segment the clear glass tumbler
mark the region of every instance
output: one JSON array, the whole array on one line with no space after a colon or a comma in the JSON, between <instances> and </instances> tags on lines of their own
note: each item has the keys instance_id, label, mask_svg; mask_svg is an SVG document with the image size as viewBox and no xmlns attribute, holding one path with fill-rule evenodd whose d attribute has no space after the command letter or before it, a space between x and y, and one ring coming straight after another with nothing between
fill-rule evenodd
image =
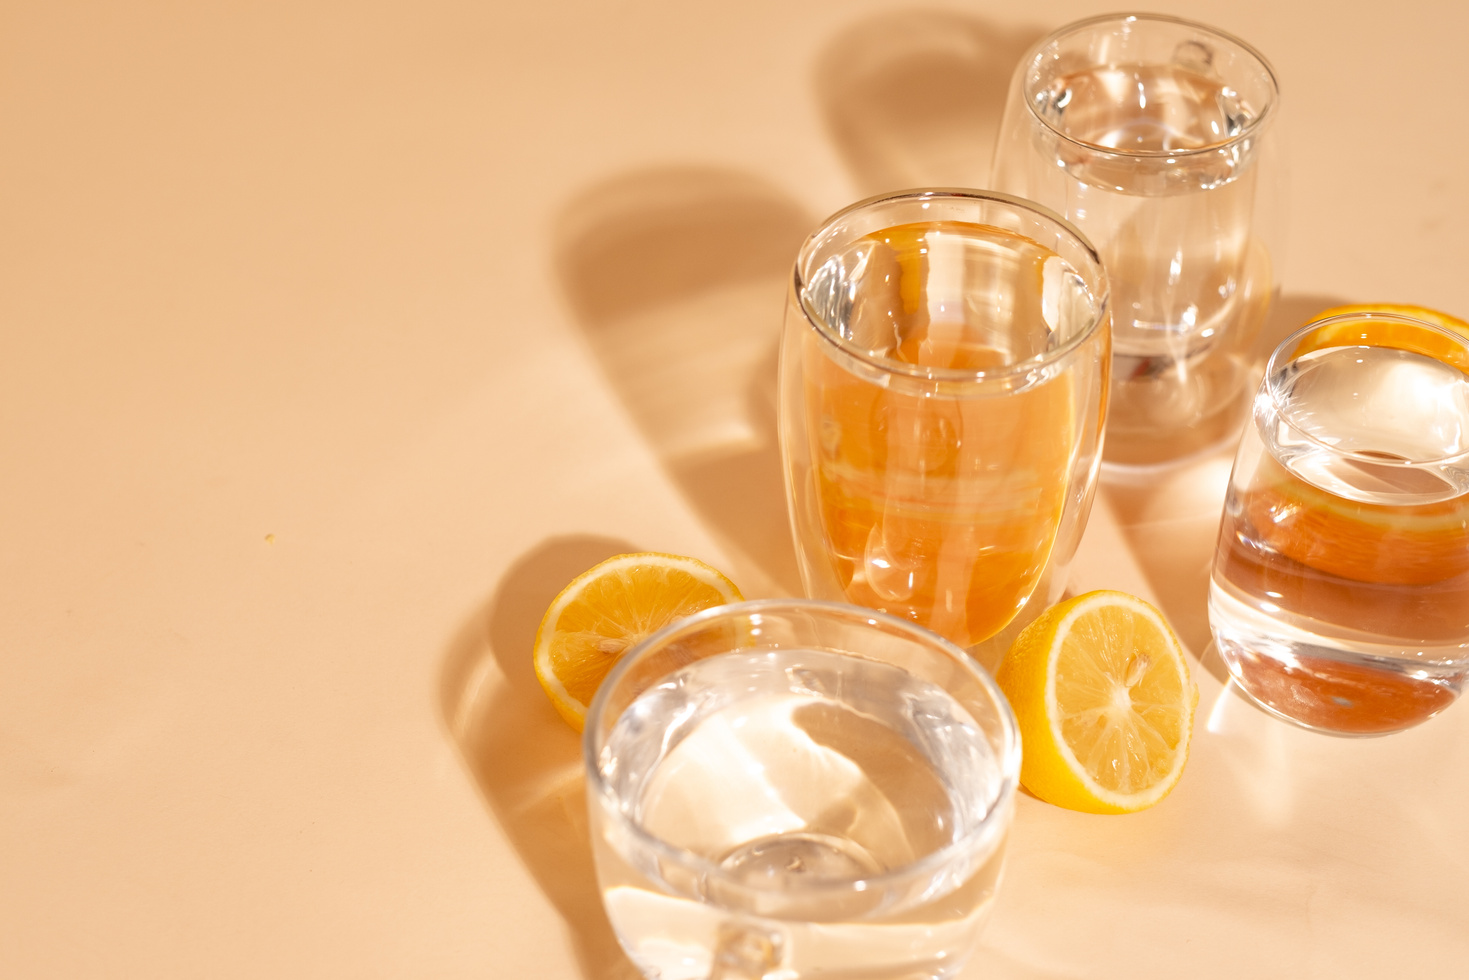
<instances>
[{"instance_id":1,"label":"clear glass tumbler","mask_svg":"<svg viewBox=\"0 0 1469 980\"><path fill-rule=\"evenodd\" d=\"M836 214L808 239L798 255L789 295L781 356L781 439L798 560L808 596L850 601L915 621L968 648L1058 598L1089 510L1098 472L1109 350L1107 281L1095 251L1071 225L1043 208L1007 195L980 191L922 190L869 199Z\"/></svg>"},{"instance_id":2,"label":"clear glass tumbler","mask_svg":"<svg viewBox=\"0 0 1469 980\"><path fill-rule=\"evenodd\" d=\"M1223 517L1211 586L1210 621L1217 647L1240 689L1268 710L1308 728L1343 735L1379 735L1418 724L1455 701L1469 670L1469 337L1401 315L1349 314L1316 321L1284 341L1270 360L1236 458Z\"/></svg>"},{"instance_id":3,"label":"clear glass tumbler","mask_svg":"<svg viewBox=\"0 0 1469 980\"><path fill-rule=\"evenodd\" d=\"M964 963L994 902L1018 779L1020 744L1014 716L994 682L963 651L921 627L854 606L808 600L760 600L711 609L668 627L631 650L604 682L588 713L584 740L593 845L605 909L624 949L645 975L662 980L819 977L834 980L949 977Z\"/></svg>"},{"instance_id":4,"label":"clear glass tumbler","mask_svg":"<svg viewBox=\"0 0 1469 980\"><path fill-rule=\"evenodd\" d=\"M1273 264L1282 231L1282 177L1275 132L1279 98L1275 75L1263 57L1244 42L1209 27L1159 15L1108 15L1063 27L1039 42L1021 61L1012 80L994 163L994 186L1053 208L1097 244L1112 290L1113 368L1106 448L1106 463L1142 467L1165 463L1213 448L1238 434L1257 378L1250 353L1278 284Z\"/></svg>"}]
</instances>

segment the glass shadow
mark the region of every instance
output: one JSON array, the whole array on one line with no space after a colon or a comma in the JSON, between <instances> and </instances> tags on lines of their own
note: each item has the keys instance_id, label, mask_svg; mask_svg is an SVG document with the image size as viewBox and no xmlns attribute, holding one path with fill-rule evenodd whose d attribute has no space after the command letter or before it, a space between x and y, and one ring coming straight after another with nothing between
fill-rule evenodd
<instances>
[{"instance_id":1,"label":"glass shadow","mask_svg":"<svg viewBox=\"0 0 1469 980\"><path fill-rule=\"evenodd\" d=\"M547 606L572 578L609 556L642 550L628 542L589 534L548 539L512 564L492 598L464 624L443 659L439 681L439 709L462 758L488 808L545 896L565 921L584 980L640 980L641 975L623 953L602 908L589 837L580 736L557 715L533 674L532 653L536 631Z\"/></svg>"},{"instance_id":2,"label":"glass shadow","mask_svg":"<svg viewBox=\"0 0 1469 980\"><path fill-rule=\"evenodd\" d=\"M1209 584L1226 487L1236 449L1237 437L1203 454L1135 472L1103 470L1102 486L1122 531L1162 609L1182 641L1190 650L1205 651L1212 643L1207 610ZM1263 375L1264 363L1279 342L1324 310L1348 302L1339 297L1315 294L1287 294L1276 298L1250 354L1255 370L1249 385L1252 392ZM1201 655L1200 662L1222 683L1229 678L1219 657Z\"/></svg>"},{"instance_id":3,"label":"glass shadow","mask_svg":"<svg viewBox=\"0 0 1469 980\"><path fill-rule=\"evenodd\" d=\"M883 13L856 23L831 40L817 61L816 90L828 128L863 197L895 189L931 186L986 187L1011 74L1023 53L1047 32L1042 27L1009 28L958 12L916 9Z\"/></svg>"},{"instance_id":4,"label":"glass shadow","mask_svg":"<svg viewBox=\"0 0 1469 980\"><path fill-rule=\"evenodd\" d=\"M633 172L594 186L564 206L556 234L555 267L577 320L603 371L678 488L718 540L732 565L726 570L748 596L801 593L789 525L775 419L777 344L787 280L799 245L814 225L813 219L775 187L755 177L730 169L685 167Z\"/></svg>"}]
</instances>

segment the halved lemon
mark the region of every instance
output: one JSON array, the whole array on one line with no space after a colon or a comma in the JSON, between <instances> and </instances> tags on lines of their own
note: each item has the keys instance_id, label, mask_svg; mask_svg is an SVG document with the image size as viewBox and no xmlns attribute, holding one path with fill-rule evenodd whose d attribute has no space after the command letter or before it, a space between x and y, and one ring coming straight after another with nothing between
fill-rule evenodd
<instances>
[{"instance_id":1,"label":"halved lemon","mask_svg":"<svg viewBox=\"0 0 1469 980\"><path fill-rule=\"evenodd\" d=\"M1313 320L1320 320L1339 315L1358 313L1378 313L1398 315L1426 321L1469 336L1469 323L1457 317L1443 312L1412 304L1375 303L1373 304L1353 304L1334 307L1323 311L1315 316Z\"/></svg>"},{"instance_id":2,"label":"halved lemon","mask_svg":"<svg viewBox=\"0 0 1469 980\"><path fill-rule=\"evenodd\" d=\"M998 668L996 679L1013 708L1023 737L1021 784L1037 797L1065 808L1096 813L1127 813L1150 807L1169 793L1181 776L1187 757L1197 695L1181 646L1160 612L1140 598L1116 591L1094 591L1057 604L1021 632Z\"/></svg>"},{"instance_id":3,"label":"halved lemon","mask_svg":"<svg viewBox=\"0 0 1469 980\"><path fill-rule=\"evenodd\" d=\"M539 680L560 715L579 732L583 728L586 710L605 677L625 651L650 634L676 620L711 607L742 600L739 590L724 574L697 559L661 553L646 552L621 555L602 562L575 578L551 603L539 627L534 646L534 669Z\"/></svg>"},{"instance_id":4,"label":"halved lemon","mask_svg":"<svg viewBox=\"0 0 1469 980\"><path fill-rule=\"evenodd\" d=\"M1469 365L1461 347L1443 338L1429 337L1389 321L1364 316L1359 319L1345 319L1316 334L1294 352L1297 357L1311 350L1337 346L1351 346L1364 343L1413 351L1468 371ZM1460 334L1469 339L1469 322L1430 308L1407 304L1376 303L1339 306L1325 310L1315 316L1313 321L1356 314L1388 314L1421 320Z\"/></svg>"}]
</instances>

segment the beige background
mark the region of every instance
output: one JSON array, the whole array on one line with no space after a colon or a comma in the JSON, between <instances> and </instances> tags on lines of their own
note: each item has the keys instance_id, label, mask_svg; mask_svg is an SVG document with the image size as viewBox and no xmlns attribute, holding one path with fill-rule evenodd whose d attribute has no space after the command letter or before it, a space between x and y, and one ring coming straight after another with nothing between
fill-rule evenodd
<instances>
[{"instance_id":1,"label":"beige background","mask_svg":"<svg viewBox=\"0 0 1469 980\"><path fill-rule=\"evenodd\" d=\"M529 673L529 641L546 602L573 573L629 547L694 554L726 567L752 596L795 588L770 424L771 359L787 268L800 239L824 215L861 195L902 184L982 182L1006 78L1022 47L1043 32L1111 3L608 0L604 2L0 3L0 977L539 977L602 980L630 975L595 904L579 803L576 738L556 720ZM1462 814L1469 805L1469 706L1388 740L1332 741L1277 724L1224 690L1208 648L1203 589L1228 459L1221 456L1144 487L1110 487L1087 540L1075 584L1132 588L1160 601L1197 658L1203 699L1191 766L1173 797L1144 815L1098 819L1021 799L1005 889L968 978L1460 976L1469 957L1469 870ZM1195 16L1246 37L1273 59L1284 86L1293 165L1281 330L1334 299L1413 301L1468 313L1465 172L1468 8L1458 3L1203 1L1142 6Z\"/></svg>"}]
</instances>

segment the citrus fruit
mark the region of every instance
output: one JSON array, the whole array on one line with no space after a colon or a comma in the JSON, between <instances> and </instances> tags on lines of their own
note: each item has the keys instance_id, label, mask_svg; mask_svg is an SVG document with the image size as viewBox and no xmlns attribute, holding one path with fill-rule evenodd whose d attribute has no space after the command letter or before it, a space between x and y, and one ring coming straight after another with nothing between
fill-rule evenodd
<instances>
[{"instance_id":1,"label":"citrus fruit","mask_svg":"<svg viewBox=\"0 0 1469 980\"><path fill-rule=\"evenodd\" d=\"M1429 356L1469 372L1469 361L1459 346L1438 337L1425 337L1420 333L1390 321L1363 316L1359 319L1344 320L1318 332L1294 352L1295 356L1326 347L1366 344L1409 350ZM1407 317L1428 322L1469 338L1469 323L1449 314L1417 305L1378 303L1339 306L1322 311L1313 320L1356 314L1385 314Z\"/></svg>"},{"instance_id":2,"label":"citrus fruit","mask_svg":"<svg viewBox=\"0 0 1469 980\"><path fill-rule=\"evenodd\" d=\"M1353 581L1389 585L1422 586L1444 581L1469 572L1469 499L1462 495L1447 500L1411 505L1372 504L1343 498L1303 481L1266 455L1259 461L1252 488L1239 504L1263 546L1310 568ZM1357 469L1364 470L1370 463L1357 463Z\"/></svg>"},{"instance_id":3,"label":"citrus fruit","mask_svg":"<svg viewBox=\"0 0 1469 980\"><path fill-rule=\"evenodd\" d=\"M1426 321L1469 336L1469 322L1443 312L1420 306L1408 304L1377 303L1373 304L1354 304L1335 307L1325 310L1312 319L1319 320L1340 315L1359 313L1379 313L1403 316Z\"/></svg>"},{"instance_id":4,"label":"citrus fruit","mask_svg":"<svg viewBox=\"0 0 1469 980\"><path fill-rule=\"evenodd\" d=\"M551 603L538 629L534 647L534 672L562 718L581 731L586 711L602 680L627 650L647 636L674 621L707 608L741 600L739 589L722 573L697 559L661 553L645 552L612 557L576 577Z\"/></svg>"},{"instance_id":5,"label":"citrus fruit","mask_svg":"<svg viewBox=\"0 0 1469 980\"><path fill-rule=\"evenodd\" d=\"M1020 633L995 674L997 682L1010 701L1020 726L1023 747L1021 784L1036 796L1061 807L1095 813L1125 813L1143 809L1160 801L1177 783L1186 762L1197 693L1179 642L1159 611L1139 598L1116 591L1094 591L1055 605Z\"/></svg>"}]
</instances>

